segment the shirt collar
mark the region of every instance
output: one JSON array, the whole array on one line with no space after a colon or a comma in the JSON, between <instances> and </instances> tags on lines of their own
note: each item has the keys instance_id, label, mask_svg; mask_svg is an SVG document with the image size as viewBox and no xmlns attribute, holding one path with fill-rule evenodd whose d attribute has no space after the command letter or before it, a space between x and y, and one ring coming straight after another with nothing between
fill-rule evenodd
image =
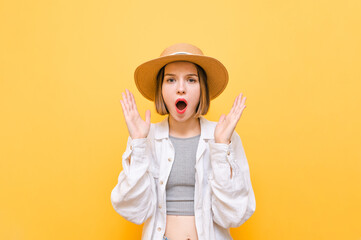
<instances>
[{"instance_id":1,"label":"shirt collar","mask_svg":"<svg viewBox=\"0 0 361 240\"><path fill-rule=\"evenodd\" d=\"M212 127L213 123L212 125L213 122L209 121L202 116L200 116L201 134L201 138L206 139L214 139L214 127ZM168 116L160 122L155 125L155 139L159 139L168 138L169 136L169 127L168 120L169 116Z\"/></svg>"}]
</instances>

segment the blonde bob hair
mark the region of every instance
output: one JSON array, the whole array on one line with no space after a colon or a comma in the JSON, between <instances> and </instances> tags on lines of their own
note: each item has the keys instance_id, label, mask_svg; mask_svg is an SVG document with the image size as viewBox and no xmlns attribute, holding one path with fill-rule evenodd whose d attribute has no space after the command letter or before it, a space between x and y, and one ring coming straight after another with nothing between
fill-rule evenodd
<instances>
[{"instance_id":1,"label":"blonde bob hair","mask_svg":"<svg viewBox=\"0 0 361 240\"><path fill-rule=\"evenodd\" d=\"M202 67L194 63L193 63L196 67L200 85L200 100L199 104L196 109L196 113L194 117L197 118L201 116L199 115L204 115L208 112L210 104L210 100L208 87L207 82L207 77L205 72ZM155 102L156 111L161 115L165 115L170 113L169 112L164 101L162 94L162 88L164 77L164 70L166 65L160 69L160 70L157 75L156 81Z\"/></svg>"}]
</instances>

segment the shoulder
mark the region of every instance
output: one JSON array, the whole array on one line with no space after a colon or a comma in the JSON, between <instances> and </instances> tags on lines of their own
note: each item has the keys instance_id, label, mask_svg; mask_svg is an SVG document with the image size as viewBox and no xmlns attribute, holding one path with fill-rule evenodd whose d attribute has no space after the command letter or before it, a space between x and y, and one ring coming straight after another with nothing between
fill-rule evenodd
<instances>
[{"instance_id":1,"label":"shoulder","mask_svg":"<svg viewBox=\"0 0 361 240\"><path fill-rule=\"evenodd\" d=\"M163 137L167 135L168 135L168 124L167 117L159 122L155 123L151 123L150 130L148 135L148 139L152 139L156 138L158 139Z\"/></svg>"},{"instance_id":2,"label":"shoulder","mask_svg":"<svg viewBox=\"0 0 361 240\"><path fill-rule=\"evenodd\" d=\"M212 131L212 134L215 128L216 128L217 122L213 121L211 121L202 116L200 117L201 131L205 132L203 131Z\"/></svg>"},{"instance_id":3,"label":"shoulder","mask_svg":"<svg viewBox=\"0 0 361 240\"><path fill-rule=\"evenodd\" d=\"M211 121L203 117L200 117L201 129L202 132L205 138L213 138L214 131L218 123L219 122L213 121ZM240 139L240 137L236 131L234 131L231 137L231 141L239 141Z\"/></svg>"},{"instance_id":4,"label":"shoulder","mask_svg":"<svg viewBox=\"0 0 361 240\"><path fill-rule=\"evenodd\" d=\"M206 127L215 128L218 122L209 120L202 116L201 115L200 120L201 124L205 125Z\"/></svg>"}]
</instances>

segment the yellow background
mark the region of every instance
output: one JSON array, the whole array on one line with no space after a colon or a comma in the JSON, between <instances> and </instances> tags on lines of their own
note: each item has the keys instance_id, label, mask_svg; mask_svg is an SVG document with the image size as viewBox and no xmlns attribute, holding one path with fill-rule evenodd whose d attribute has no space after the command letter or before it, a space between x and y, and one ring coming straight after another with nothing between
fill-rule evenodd
<instances>
[{"instance_id":1,"label":"yellow background","mask_svg":"<svg viewBox=\"0 0 361 240\"><path fill-rule=\"evenodd\" d=\"M164 118L157 115L153 103L146 100L137 92L133 78L134 69L145 61L157 57L165 47L178 42L189 42L201 48L205 54L219 59L229 70L230 82L224 93L211 103L211 109L206 118L214 121L229 110L236 95L242 91L247 98L246 108L236 129L242 139L248 160L257 203L256 212L243 226L230 230L234 239L278 239L361 239L361 233L361 41L361 4L360 0L344 1L287 0L223 1L89 1L9 1L0 0L0 239L42 240L55 239L140 239L141 227L126 221L113 210L109 197L121 170L121 158L128 135L120 104L121 92L127 88L134 92L142 117L146 109L151 109L153 123Z\"/></svg>"}]
</instances>

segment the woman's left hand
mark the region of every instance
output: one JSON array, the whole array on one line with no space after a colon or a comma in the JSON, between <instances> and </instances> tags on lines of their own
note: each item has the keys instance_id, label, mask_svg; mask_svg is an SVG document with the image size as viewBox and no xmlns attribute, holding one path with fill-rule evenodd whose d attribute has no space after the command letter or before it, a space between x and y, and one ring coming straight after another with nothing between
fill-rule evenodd
<instances>
[{"instance_id":1,"label":"woman's left hand","mask_svg":"<svg viewBox=\"0 0 361 240\"><path fill-rule=\"evenodd\" d=\"M230 142L231 137L238 122L246 105L245 106L246 97L241 98L243 94L241 92L241 94L237 96L234 102L233 106L228 115L222 114L216 126L214 134L215 142L218 143L224 143L229 144Z\"/></svg>"}]
</instances>

